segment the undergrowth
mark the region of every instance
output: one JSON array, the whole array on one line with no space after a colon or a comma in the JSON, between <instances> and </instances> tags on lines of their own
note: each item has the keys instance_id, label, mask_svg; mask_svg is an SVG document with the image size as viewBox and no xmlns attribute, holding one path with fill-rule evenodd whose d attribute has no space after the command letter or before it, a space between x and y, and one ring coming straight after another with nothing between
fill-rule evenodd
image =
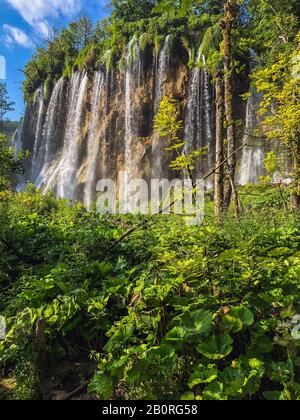
<instances>
[{"instance_id":1,"label":"undergrowth","mask_svg":"<svg viewBox=\"0 0 300 420\"><path fill-rule=\"evenodd\" d=\"M81 205L72 205L49 194L43 196L33 188L25 193L0 193L0 313L7 318L7 338L0 342L0 368L17 382L10 398L31 399L43 395L43 385L51 375L53 366L70 361L90 360L99 366L89 382L89 392L103 399L211 399L215 400L276 399L291 400L300 399L299 341L292 332L294 316L300 313L300 228L298 217L273 207L270 197L277 194L273 191L258 198L260 192L251 193L244 202L244 214L239 221L228 215L221 226L216 224L212 216L211 203L207 203L206 219L203 226L188 227L180 216L158 216L116 246L111 246L125 231L140 220L139 216L101 216L93 212L87 213ZM262 208L263 196L267 201Z\"/></svg>"}]
</instances>

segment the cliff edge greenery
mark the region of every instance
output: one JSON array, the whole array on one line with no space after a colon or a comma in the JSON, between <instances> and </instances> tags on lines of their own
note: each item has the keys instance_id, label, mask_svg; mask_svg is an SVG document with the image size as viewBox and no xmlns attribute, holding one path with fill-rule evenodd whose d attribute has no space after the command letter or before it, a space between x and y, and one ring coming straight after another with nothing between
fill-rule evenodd
<instances>
[{"instance_id":1,"label":"cliff edge greenery","mask_svg":"<svg viewBox=\"0 0 300 420\"><path fill-rule=\"evenodd\" d=\"M124 58L129 41L135 37L143 50L148 45L158 54L167 35L171 35L174 42L180 42L190 51L191 65L195 59L198 49L204 39L204 52L209 55L209 51L215 43L219 44L218 29L218 24L223 15L224 9L224 0L112 0L110 3L111 13L109 17L93 25L88 16L84 15L77 21L72 23L61 31L56 31L44 44L38 48L24 70L25 77L24 88L25 99L30 100L38 88L44 83L51 85L62 76L69 77L73 70L93 69L98 66L105 65L108 69L118 65ZM297 0L287 1L245 0L240 3L238 21L234 29L234 52L237 57L249 57L249 49L253 48L262 59L263 63L270 62L279 51L293 50L298 30L299 6ZM212 54L212 61L217 60L216 55ZM237 69L241 66L236 63Z\"/></svg>"}]
</instances>

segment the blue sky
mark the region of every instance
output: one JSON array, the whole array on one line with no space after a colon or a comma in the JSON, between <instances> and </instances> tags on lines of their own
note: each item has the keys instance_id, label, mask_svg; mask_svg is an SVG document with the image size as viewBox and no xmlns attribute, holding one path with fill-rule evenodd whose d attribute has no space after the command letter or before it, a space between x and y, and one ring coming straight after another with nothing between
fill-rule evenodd
<instances>
[{"instance_id":1,"label":"blue sky","mask_svg":"<svg viewBox=\"0 0 300 420\"><path fill-rule=\"evenodd\" d=\"M15 111L6 116L12 120L20 119L24 111L21 87L23 75L19 70L22 69L33 53L36 45L40 45L51 29L65 26L84 11L88 12L93 20L98 20L108 14L108 0L0 0L0 56L4 57L6 61L6 81L9 95L12 101L16 102Z\"/></svg>"}]
</instances>

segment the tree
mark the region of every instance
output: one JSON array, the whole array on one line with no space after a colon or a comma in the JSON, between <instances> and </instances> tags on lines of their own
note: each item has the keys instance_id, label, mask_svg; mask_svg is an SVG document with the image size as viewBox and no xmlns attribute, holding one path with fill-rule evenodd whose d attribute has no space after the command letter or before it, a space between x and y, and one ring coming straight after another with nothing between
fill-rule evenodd
<instances>
[{"instance_id":1,"label":"tree","mask_svg":"<svg viewBox=\"0 0 300 420\"><path fill-rule=\"evenodd\" d=\"M82 15L78 22L71 23L69 27L69 30L72 35L73 39L78 50L79 50L86 47L87 45L93 41L94 33L95 28L91 20L87 14L83 14L85 15Z\"/></svg>"},{"instance_id":2,"label":"tree","mask_svg":"<svg viewBox=\"0 0 300 420\"><path fill-rule=\"evenodd\" d=\"M6 84L0 82L0 131L3 130L3 124L5 119L5 115L9 112L14 111L14 107L15 103L14 102L10 102L8 95Z\"/></svg>"},{"instance_id":3,"label":"tree","mask_svg":"<svg viewBox=\"0 0 300 420\"><path fill-rule=\"evenodd\" d=\"M299 163L300 159L299 132L299 103L300 99L299 90L299 73L297 69L298 58L300 50L299 46L300 38L298 34L299 28L300 5L298 0L249 0L248 7L251 18L248 24L248 36L252 43L252 47L257 51L261 59L260 70L255 72L253 77L257 90L263 93L263 100L261 104L261 112L264 118L262 133L273 142L273 147L280 150L279 161L286 161L285 174L294 179L291 187L291 205L294 210L299 209Z\"/></svg>"},{"instance_id":4,"label":"tree","mask_svg":"<svg viewBox=\"0 0 300 420\"><path fill-rule=\"evenodd\" d=\"M196 160L207 152L201 149L192 151L190 154L186 154L184 149L185 143L178 135L183 126L183 123L180 117L177 104L173 97L165 96L160 103L159 110L154 119L154 129L166 143L166 150L170 152L175 152L176 158L170 164L170 168L181 172L185 178L192 180L192 172L193 172Z\"/></svg>"},{"instance_id":5,"label":"tree","mask_svg":"<svg viewBox=\"0 0 300 420\"><path fill-rule=\"evenodd\" d=\"M286 174L291 176L293 180L291 188L291 205L293 210L299 210L300 206L300 68L299 64L300 48L300 32L298 38L298 45L292 54L288 52L278 54L276 62L269 65L255 74L254 79L256 83L257 90L263 93L263 100L261 106L261 112L264 117L263 125L267 138L274 142L279 142L285 153L287 165ZM290 168L288 162L292 162L292 168Z\"/></svg>"},{"instance_id":6,"label":"tree","mask_svg":"<svg viewBox=\"0 0 300 420\"><path fill-rule=\"evenodd\" d=\"M23 174L23 169L22 165L23 157L22 153L20 153L16 156L14 149L10 147L9 140L2 134L0 134L0 192L9 189L11 184L11 176L14 174Z\"/></svg>"},{"instance_id":7,"label":"tree","mask_svg":"<svg viewBox=\"0 0 300 420\"><path fill-rule=\"evenodd\" d=\"M112 10L112 20L121 20L127 22L133 22L141 19L145 17L150 15L156 2L157 1L151 0L110 0L110 6Z\"/></svg>"},{"instance_id":8,"label":"tree","mask_svg":"<svg viewBox=\"0 0 300 420\"><path fill-rule=\"evenodd\" d=\"M219 167L215 174L215 194L214 198L215 204L215 213L218 220L220 220L223 211L224 203L224 170L223 166L220 166L224 159L224 139L223 135L224 123L224 88L222 78L218 73L215 84L216 90L216 167Z\"/></svg>"},{"instance_id":9,"label":"tree","mask_svg":"<svg viewBox=\"0 0 300 420\"><path fill-rule=\"evenodd\" d=\"M233 81L232 72L233 68L232 59L232 31L237 19L236 6L237 8L237 0L226 0L225 11L224 17L221 22L221 26L223 34L223 48L224 70L224 85L225 107L227 134L227 150L228 156L232 156L227 163L227 176L228 180L227 185L227 189L225 199L225 207L229 208L232 196L234 193L235 201L235 208L238 212L238 204L236 198L236 193L234 185L236 166L236 157L234 153L236 149L236 131L233 104Z\"/></svg>"}]
</instances>

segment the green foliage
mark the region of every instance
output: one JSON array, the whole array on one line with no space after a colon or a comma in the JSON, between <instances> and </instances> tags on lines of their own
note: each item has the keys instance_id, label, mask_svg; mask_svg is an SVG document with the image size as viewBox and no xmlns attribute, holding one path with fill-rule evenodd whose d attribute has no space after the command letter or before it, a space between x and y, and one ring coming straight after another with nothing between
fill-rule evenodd
<instances>
[{"instance_id":1,"label":"green foliage","mask_svg":"<svg viewBox=\"0 0 300 420\"><path fill-rule=\"evenodd\" d=\"M183 122L180 118L180 115L178 103L172 97L166 96L161 101L159 110L154 119L154 130L158 133L161 138L161 141L165 141L166 145L166 151L175 152L176 158L170 162L170 168L181 171L189 177L194 169L197 160L203 157L207 152L207 148L203 148L198 150L195 150L188 154L184 150L185 143L179 136L179 134L183 128Z\"/></svg>"},{"instance_id":2,"label":"green foliage","mask_svg":"<svg viewBox=\"0 0 300 420\"><path fill-rule=\"evenodd\" d=\"M298 43L292 53L287 48L285 52L278 53L276 62L269 65L255 73L254 78L256 82L257 89L263 93L263 99L261 105L261 113L264 118L263 123L267 138L274 142L279 143L282 149L281 156L284 156L285 164L282 170L283 173L288 173L293 180L294 184L291 191L298 202L300 195L300 105L299 99L300 95L300 74L298 74L298 62L300 50L300 34L298 34ZM274 170L276 166L273 158L273 166L270 161L271 155L267 156L267 164ZM295 208L299 207L296 203Z\"/></svg>"},{"instance_id":3,"label":"green foliage","mask_svg":"<svg viewBox=\"0 0 300 420\"><path fill-rule=\"evenodd\" d=\"M16 155L15 150L10 146L10 142L5 136L0 133L0 192L9 189L11 185L11 179L13 175L22 174L23 172L22 162L24 157L22 152Z\"/></svg>"},{"instance_id":4,"label":"green foliage","mask_svg":"<svg viewBox=\"0 0 300 420\"><path fill-rule=\"evenodd\" d=\"M26 192L18 194L9 191L9 174L21 171L21 156L16 158L5 138L0 138L0 310L7 320L7 337L0 342L0 368L12 375L16 382L13 398L33 399L43 391L47 374L52 377L54 367L72 361L90 360L98 366L90 380L89 391L101 399L265 400L300 400L300 344L292 318L300 312L300 242L299 215L292 215L282 208L287 200L287 190L270 187L272 177L282 166L280 153L269 153L264 161L268 176L257 186L245 186L240 192L243 214L238 221L229 214L217 225L214 220L211 202L206 201L206 217L202 226L188 227L180 216L156 216L115 246L116 240L134 225L145 221L144 216L102 216L49 194L43 195L31 185ZM151 46L157 55L169 34L171 48L177 42L190 52L191 64L201 41L207 69L215 78L222 69L222 47L219 23L223 13L224 1L172 0L111 0L112 15L94 26L85 15L48 40L39 48L25 68L24 94L26 100L31 100L36 89L43 84L48 93L59 76L70 77L74 70L92 70L103 63L108 71L118 64L120 70L125 70L128 41L132 40L129 61L134 58L134 41L144 50ZM255 48L261 60L254 78L259 90L265 93L261 108L265 118L265 134L272 140L279 140L291 156L295 156L295 145L299 144L299 82L295 62L299 54L297 8L297 0L251 0L238 3L238 20L232 32L233 72L238 73L251 66L249 48ZM155 130L174 159L170 166L191 175L196 161L207 152L199 149L188 155L184 152L183 127L177 102L171 97L165 97L155 118ZM38 335L39 325L43 325L42 348ZM295 165L296 178L299 166Z\"/></svg>"},{"instance_id":5,"label":"green foliage","mask_svg":"<svg viewBox=\"0 0 300 420\"><path fill-rule=\"evenodd\" d=\"M0 367L12 369L16 381L15 398L34 399L43 387L42 367L34 332L39 319L45 323L45 357L51 373L52 365L63 364L76 353L79 360L91 358L98 363L98 370L88 388L100 398L175 399L298 399L300 376L298 365L299 343L292 336L292 317L300 311L299 278L300 272L299 221L297 217L271 208L254 212L249 209L239 222L229 216L222 226L217 226L211 219L211 204L207 202L206 221L203 227L187 227L179 216L157 216L155 222L137 231L112 250L111 243L141 218L129 216L103 216L86 212L82 205L71 206L63 200L57 200L50 194L43 195L32 187L25 193L2 193L0 197L0 249L2 256L0 264L0 312L6 316L8 329L6 340L0 342Z\"/></svg>"},{"instance_id":6,"label":"green foliage","mask_svg":"<svg viewBox=\"0 0 300 420\"><path fill-rule=\"evenodd\" d=\"M274 175L277 170L279 169L278 160L278 159L275 152L273 151L271 152L270 152L266 155L264 163L265 168L268 174L273 175Z\"/></svg>"},{"instance_id":7,"label":"green foliage","mask_svg":"<svg viewBox=\"0 0 300 420\"><path fill-rule=\"evenodd\" d=\"M19 121L3 121L1 125L2 125L2 133L6 136L12 138L17 129L20 123Z\"/></svg>"},{"instance_id":8,"label":"green foliage","mask_svg":"<svg viewBox=\"0 0 300 420\"><path fill-rule=\"evenodd\" d=\"M299 79L293 75L294 58L298 55L299 51L297 49L292 56L280 54L276 63L256 73L255 77L257 89L264 93L263 101L261 107L261 113L265 116L264 124L268 129L267 134L270 139L279 139L284 146L292 150L294 143L298 142L300 121L300 107L298 98L300 94Z\"/></svg>"},{"instance_id":9,"label":"green foliage","mask_svg":"<svg viewBox=\"0 0 300 420\"><path fill-rule=\"evenodd\" d=\"M143 51L148 46L153 47L154 51L158 53L167 35L183 45L188 51L195 47L195 40L199 33L205 32L208 27L215 25L222 11L222 4L220 0L204 2L196 0L160 0L155 2L148 0L114 0L110 2L111 16L93 24L86 15L81 16L78 21L72 22L60 32L55 31L53 37L45 41L44 45L38 48L24 70L25 80L23 86L25 100L30 102L36 90L49 79L52 83L62 76L69 77L74 69L94 69L94 65L105 64L107 69L121 65L129 42L135 37Z\"/></svg>"},{"instance_id":10,"label":"green foliage","mask_svg":"<svg viewBox=\"0 0 300 420\"><path fill-rule=\"evenodd\" d=\"M155 117L154 122L154 128L160 135L160 136L172 139L172 141L178 143L179 139L177 136L178 131L183 128L183 122L179 118L179 112L177 104L175 100L171 97L164 97L161 102L159 111Z\"/></svg>"},{"instance_id":11,"label":"green foliage","mask_svg":"<svg viewBox=\"0 0 300 420\"><path fill-rule=\"evenodd\" d=\"M5 115L9 112L13 111L14 109L14 102L10 102L8 95L6 84L0 82L0 132L3 132L5 127L4 125L5 121Z\"/></svg>"},{"instance_id":12,"label":"green foliage","mask_svg":"<svg viewBox=\"0 0 300 420\"><path fill-rule=\"evenodd\" d=\"M232 338L227 334L222 334L224 335L212 336L201 342L197 347L197 351L207 358L212 360L216 360L225 359L233 350L232 346L233 342Z\"/></svg>"}]
</instances>

